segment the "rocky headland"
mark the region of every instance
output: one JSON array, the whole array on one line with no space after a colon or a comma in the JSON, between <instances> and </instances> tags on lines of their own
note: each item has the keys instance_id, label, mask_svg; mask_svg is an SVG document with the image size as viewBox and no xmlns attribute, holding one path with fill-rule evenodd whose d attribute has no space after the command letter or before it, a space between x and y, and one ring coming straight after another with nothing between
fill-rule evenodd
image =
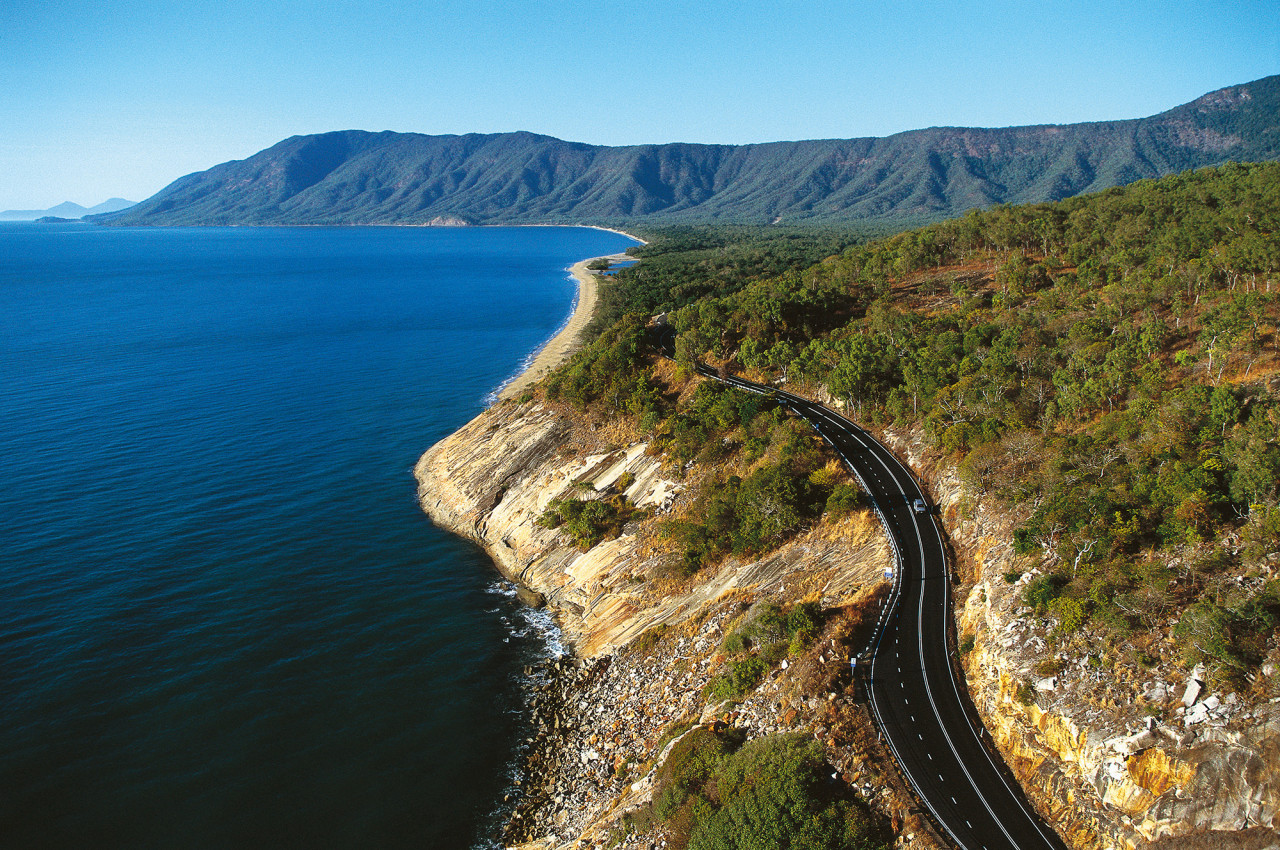
<instances>
[{"instance_id":1,"label":"rocky headland","mask_svg":"<svg viewBox=\"0 0 1280 850\"><path fill-rule=\"evenodd\" d=\"M664 518L678 515L701 470L673 466L623 425L588 421L548 402L501 402L425 453L415 469L422 507L438 525L480 543L530 604L546 604L555 615L572 654L531 672L531 724L526 763L503 840L508 847L659 847L661 829L647 813L656 771L675 742L695 727L735 727L750 737L797 730L821 742L836 775L892 824L898 847L946 846L923 818L889 758L880 748L848 671L848 659L879 607L889 548L871 513L856 512L834 523L826 518L768 556L753 560L730 558L708 574L680 580L664 568L671 558L659 529ZM880 436L915 469L942 509L960 576L957 621L971 695L998 748L1036 806L1073 848L1276 848L1280 752L1280 701L1221 694L1202 672L1182 670L1171 651L1137 659L1120 653L1073 654L1065 644L1046 667L1045 642L1063 643L1021 603L1021 587L1041 566L1014 555L1010 542L1014 519L963 488L955 468L926 450L919 434L888 432ZM726 664L722 644L728 629L761 603L815 602L831 613L816 641L771 669L762 684L739 701L717 703L706 695L707 684ZM639 510L620 535L582 551L561 532L537 523L551 501L569 495L584 499L622 496Z\"/></svg>"},{"instance_id":2,"label":"rocky headland","mask_svg":"<svg viewBox=\"0 0 1280 850\"><path fill-rule=\"evenodd\" d=\"M679 581L664 573L667 554L658 525L681 510L683 495L701 470L671 470L621 429L597 428L554 406L535 402L498 404L428 451L415 467L422 507L438 525L482 544L502 574L520 586L527 603L549 606L572 653L530 672L532 735L504 844L546 847L647 846L653 826L643 816L664 750L697 725L737 727L749 737L801 730L830 746L829 762L887 817L923 840L930 827L913 816L905 785L887 770L849 683L848 666L853 640L866 633L865 614L878 612L889 550L872 513L858 511L837 522L822 522L769 555L756 560L728 559L712 574ZM728 627L760 602L786 603L799 600L816 602L831 613L821 634L802 652L784 660L742 701L710 702L703 690L725 661L720 648ZM589 499L620 491L629 502L645 512L616 538L582 551L559 532L536 522L552 500L571 494Z\"/></svg>"}]
</instances>

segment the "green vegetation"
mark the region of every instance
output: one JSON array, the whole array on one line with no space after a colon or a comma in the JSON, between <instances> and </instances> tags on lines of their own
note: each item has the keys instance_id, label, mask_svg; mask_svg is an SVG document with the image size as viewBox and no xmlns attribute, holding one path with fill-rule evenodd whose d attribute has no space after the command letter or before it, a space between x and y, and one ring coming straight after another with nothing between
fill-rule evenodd
<instances>
[{"instance_id":1,"label":"green vegetation","mask_svg":"<svg viewBox=\"0 0 1280 850\"><path fill-rule=\"evenodd\" d=\"M829 771L818 744L802 735L770 736L741 745L738 740L698 727L678 742L656 775L653 811L667 827L669 846L699 850L820 850L839 848L870 850L887 846L885 829L874 823L867 807L846 797L844 787L828 778Z\"/></svg>"},{"instance_id":2,"label":"green vegetation","mask_svg":"<svg viewBox=\"0 0 1280 850\"><path fill-rule=\"evenodd\" d=\"M1149 118L1059 126L988 129L929 128L878 139L824 140L748 145L668 144L602 148L524 132L452 136L350 131L293 137L253 156L181 178L151 198L110 219L113 223L162 225L420 223L449 218L475 224L592 222L632 225L709 222L756 224L875 221L911 226L995 204L1046 201L1230 160L1265 160L1280 157L1280 77L1269 77Z\"/></svg>"},{"instance_id":3,"label":"green vegetation","mask_svg":"<svg viewBox=\"0 0 1280 850\"><path fill-rule=\"evenodd\" d=\"M771 666L763 658L752 655L746 655L729 661L725 672L718 675L709 681L704 692L708 700L715 702L738 699L753 689L766 675Z\"/></svg>"},{"instance_id":4,"label":"green vegetation","mask_svg":"<svg viewBox=\"0 0 1280 850\"><path fill-rule=\"evenodd\" d=\"M712 678L704 689L707 698L716 701L738 699L755 687L775 664L787 655L800 653L818 634L824 615L815 603L800 603L784 609L770 602L762 602L755 605L730 629L721 646L721 651L730 656L724 672Z\"/></svg>"},{"instance_id":5,"label":"green vegetation","mask_svg":"<svg viewBox=\"0 0 1280 850\"><path fill-rule=\"evenodd\" d=\"M668 270L619 284L616 305L633 306L548 383L547 394L602 416L627 416L675 466L705 465L688 510L662 525L677 551L676 573L689 576L729 555L754 556L772 549L822 515L857 509L860 495L834 473L823 445L770 399L730 391L708 381L676 398L685 378L657 378L643 315L674 304L677 362L709 361L816 393L826 388L865 422L919 427L939 451L953 456L971 499L995 500L1023 513L1013 541L1016 552L1048 559L1021 592L1028 608L1055 622L1057 640L1110 644L1171 626L1186 662L1207 661L1228 679L1242 684L1269 648L1266 641L1277 615L1275 588L1252 565L1280 549L1280 400L1274 377L1280 368L1280 164L1225 165L1050 204L996 208L866 244L831 234L787 241L801 257L828 238L849 240L839 255L771 276L770 238L723 254L743 258L717 284L700 246L748 232L680 230L681 250L667 250ZM744 662L723 688L741 691L759 671ZM1017 583L1028 565L1004 577Z\"/></svg>"},{"instance_id":6,"label":"green vegetation","mask_svg":"<svg viewBox=\"0 0 1280 850\"><path fill-rule=\"evenodd\" d=\"M1186 663L1207 662L1227 681L1243 688L1266 653L1280 613L1275 586L1259 563L1280 549L1280 243L1280 163L1209 168L1050 204L995 208L866 244L836 233L752 240L747 230L673 230L676 248L651 247L669 265L660 273L620 277L614 303L623 313L548 383L546 393L600 417L627 417L678 473L700 466L688 508L661 525L675 549L674 575L689 576L731 555L753 557L775 548L826 512L837 515L860 507L859 492L836 472L824 445L770 398L738 393L708 381L689 389L687 367L697 360L839 398L864 422L916 427L957 465L970 497L1002 503L1023 516L1012 541L1017 552L1038 558L1004 576L1012 584L1037 568L1020 593L1028 609L1053 621L1059 642L1109 646L1170 628ZM683 302L672 314L678 368L655 371L645 314ZM758 662L744 658L732 662L716 694L741 693L762 675ZM842 242L841 252L803 268L771 272L831 241ZM574 535L586 544L604 534L614 518L600 515ZM740 248L723 245L724 266L707 261L706 246L742 238Z\"/></svg>"},{"instance_id":7,"label":"green vegetation","mask_svg":"<svg viewBox=\"0 0 1280 850\"><path fill-rule=\"evenodd\" d=\"M651 352L644 317L638 314L628 314L617 321L549 378L546 385L547 398L563 399L580 408L594 406L611 415L627 414L651 424L662 406L659 391L644 367Z\"/></svg>"},{"instance_id":8,"label":"green vegetation","mask_svg":"<svg viewBox=\"0 0 1280 850\"><path fill-rule=\"evenodd\" d=\"M762 463L744 477L732 473L705 483L682 518L667 521L663 530L681 549L681 572L688 576L728 555L755 555L776 547L802 526L820 516L835 492L829 476L820 474L827 459L820 442L798 421L785 418L777 408L768 413L758 412L737 432L746 438L742 447L747 459L762 459ZM706 461L719 460L738 447L696 425L689 425L683 414L675 414L659 432L659 445L667 447L678 461L700 445L696 458ZM721 395L745 395L729 391L716 391ZM695 442L697 435L704 435L704 444Z\"/></svg>"},{"instance_id":9,"label":"green vegetation","mask_svg":"<svg viewBox=\"0 0 1280 850\"><path fill-rule=\"evenodd\" d=\"M699 225L648 227L643 230L650 243L629 252L644 262L625 268L601 284L597 311L591 327L598 330L609 327L625 314L635 312L646 316L690 304L708 295L728 295L755 281L770 279L813 264L871 236L893 233L896 229L865 225L821 228L718 226Z\"/></svg>"},{"instance_id":10,"label":"green vegetation","mask_svg":"<svg viewBox=\"0 0 1280 850\"><path fill-rule=\"evenodd\" d=\"M1229 679L1243 680L1249 672L1259 664L1269 647L1269 641L1280 624L1280 580L1272 579L1255 589L1218 585L1184 611L1174 629L1174 635L1182 647L1184 661L1189 665L1201 662L1210 662Z\"/></svg>"},{"instance_id":11,"label":"green vegetation","mask_svg":"<svg viewBox=\"0 0 1280 850\"><path fill-rule=\"evenodd\" d=\"M555 499L551 501L547 508L536 522L544 528L561 529L584 551L607 539L612 539L620 535L625 524L643 513L618 494L606 500Z\"/></svg>"},{"instance_id":12,"label":"green vegetation","mask_svg":"<svg viewBox=\"0 0 1280 850\"><path fill-rule=\"evenodd\" d=\"M1222 166L1052 204L990 210L848 250L803 272L757 281L727 295L706 297L674 314L681 358L730 358L754 373L830 390L866 421L921 426L937 447L957 458L961 474L974 496L1034 507L1013 540L1019 553L1045 553L1057 567L1026 585L1023 598L1037 613L1054 618L1063 637L1098 629L1114 638L1166 622L1186 610L1189 623L1177 632L1194 656L1240 673L1260 657L1260 636L1274 617L1270 585L1253 581L1221 588L1246 559L1277 551L1280 468L1280 396L1263 380L1280 366L1280 305L1275 278L1280 272L1280 164ZM703 551L751 549L733 522L738 482L728 481L716 509L706 511ZM1209 550L1205 564L1171 570L1165 554L1182 546ZM1224 549L1214 542L1237 532L1248 545ZM805 479L792 470L792 487Z\"/></svg>"}]
</instances>

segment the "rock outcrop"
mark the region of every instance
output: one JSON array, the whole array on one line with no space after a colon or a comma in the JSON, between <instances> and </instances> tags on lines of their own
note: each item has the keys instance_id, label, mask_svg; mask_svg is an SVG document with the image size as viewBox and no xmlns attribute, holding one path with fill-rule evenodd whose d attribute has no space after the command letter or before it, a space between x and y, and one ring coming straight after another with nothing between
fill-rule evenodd
<instances>
[{"instance_id":1,"label":"rock outcrop","mask_svg":"<svg viewBox=\"0 0 1280 850\"><path fill-rule=\"evenodd\" d=\"M566 640L580 658L592 658L624 646L650 627L678 623L736 590L775 594L790 586L789 596L818 595L830 604L841 604L880 580L878 570L888 554L881 534L871 521L861 522L850 536L819 528L757 562L731 560L713 575L670 592L656 593L646 577L656 541L652 523L630 524L621 536L580 552L562 533L536 523L553 499L574 495L591 498L626 482L622 492L630 503L659 517L672 508L684 486L663 474L661 458L648 455L646 443L614 444L551 408L533 401L524 405L504 404L490 409L424 454L415 468L422 508L438 525L482 544L505 577L541 595L556 613Z\"/></svg>"},{"instance_id":2,"label":"rock outcrop","mask_svg":"<svg viewBox=\"0 0 1280 850\"><path fill-rule=\"evenodd\" d=\"M694 723L730 722L757 734L803 727L831 746L831 760L852 784L890 817L909 810L885 761L873 765L847 747L855 704L830 676L815 689L813 670L837 669L844 659L835 642L800 663L775 671L759 691L729 713L702 704L701 690L722 661L717 651L725 623L753 600L821 599L828 606L850 603L872 589L889 554L879 528L866 517L837 528L820 525L760 561L728 560L715 574L659 588L650 567L663 557L652 519L629 524L622 535L581 552L562 534L535 522L553 499L620 492L656 519L680 508L684 483L641 443L607 435L537 402L496 406L424 454L416 469L423 508L439 525L482 543L503 573L552 609L578 658L559 698L535 705L534 765L540 773L525 784L507 840L533 847L646 846L625 821L647 800L652 770L675 730ZM1021 588L1035 573L1011 551L1013 517L964 492L953 468L930 459L918 434L889 432L885 437L928 484L943 516L965 585L958 594L957 631L973 641L965 661L971 695L996 744L1033 801L1073 848L1225 848L1233 850L1280 847L1280 699L1248 705L1234 695L1217 692L1203 672L1165 663L1145 667L1103 652L1079 658L1047 652L1051 627L1022 606ZM926 823L898 821L900 845L938 846ZM665 635L651 654L635 655L636 637Z\"/></svg>"},{"instance_id":3,"label":"rock outcrop","mask_svg":"<svg viewBox=\"0 0 1280 850\"><path fill-rule=\"evenodd\" d=\"M484 545L500 571L552 610L574 655L533 673L532 730L526 742L526 771L509 796L513 816L502 839L506 845L541 848L650 846L628 819L646 805L663 750L695 724L730 724L750 736L805 729L832 748L830 759L858 794L913 835L913 847L933 848L928 825L900 815L911 807L901 780L883 773L888 760L836 742L876 739L856 731L869 728L846 688L851 621L835 615L813 645L779 664L740 705L707 705L703 689L725 662L719 648L726 628L754 602L818 601L829 610L877 606L889 549L872 514L858 511L837 522L826 520L759 560L733 559L684 581L662 577L661 564L670 557L655 526L682 507L686 485L641 443L595 430L550 405L499 403L425 453L415 468L422 507L438 525ZM589 498L620 494L648 516L625 527L621 536L581 551L561 532L536 522L554 498Z\"/></svg>"}]
</instances>

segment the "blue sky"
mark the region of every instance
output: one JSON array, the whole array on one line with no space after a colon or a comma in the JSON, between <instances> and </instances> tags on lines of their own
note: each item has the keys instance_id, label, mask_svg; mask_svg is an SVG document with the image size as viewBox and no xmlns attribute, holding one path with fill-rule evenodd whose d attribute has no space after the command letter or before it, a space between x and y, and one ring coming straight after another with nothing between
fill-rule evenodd
<instances>
[{"instance_id":1,"label":"blue sky","mask_svg":"<svg viewBox=\"0 0 1280 850\"><path fill-rule=\"evenodd\" d=\"M0 16L0 208L44 208L68 199L90 206L114 195L141 200L181 175L253 153L291 135L345 129L454 133L529 130L576 141L615 144L675 141L741 143L788 139L876 136L932 125L991 126L1121 119L1155 114L1221 87L1280 73L1280 10L1274 0L1183 2L837 2L652 0L633 2L558 0L418 0L204 0L4 0Z\"/></svg>"}]
</instances>

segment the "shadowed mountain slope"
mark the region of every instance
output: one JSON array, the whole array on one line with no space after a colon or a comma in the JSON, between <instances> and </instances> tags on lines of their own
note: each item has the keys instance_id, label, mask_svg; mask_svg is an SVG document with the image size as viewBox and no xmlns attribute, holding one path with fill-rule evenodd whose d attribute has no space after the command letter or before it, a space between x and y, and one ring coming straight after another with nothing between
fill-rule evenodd
<instances>
[{"instance_id":1,"label":"shadowed mountain slope","mask_svg":"<svg viewBox=\"0 0 1280 850\"><path fill-rule=\"evenodd\" d=\"M1120 121L1004 128L927 128L886 137L738 145L669 144L608 147L569 142L528 132L434 136L389 132L345 131L289 138L245 160L228 162L179 179L156 195L124 212L95 217L101 223L173 225L283 224L421 224L459 220L471 224L673 222L921 221L939 219L993 204L1049 201L1224 161L1280 160L1280 75L1251 83L1225 88L1154 117Z\"/></svg>"}]
</instances>

